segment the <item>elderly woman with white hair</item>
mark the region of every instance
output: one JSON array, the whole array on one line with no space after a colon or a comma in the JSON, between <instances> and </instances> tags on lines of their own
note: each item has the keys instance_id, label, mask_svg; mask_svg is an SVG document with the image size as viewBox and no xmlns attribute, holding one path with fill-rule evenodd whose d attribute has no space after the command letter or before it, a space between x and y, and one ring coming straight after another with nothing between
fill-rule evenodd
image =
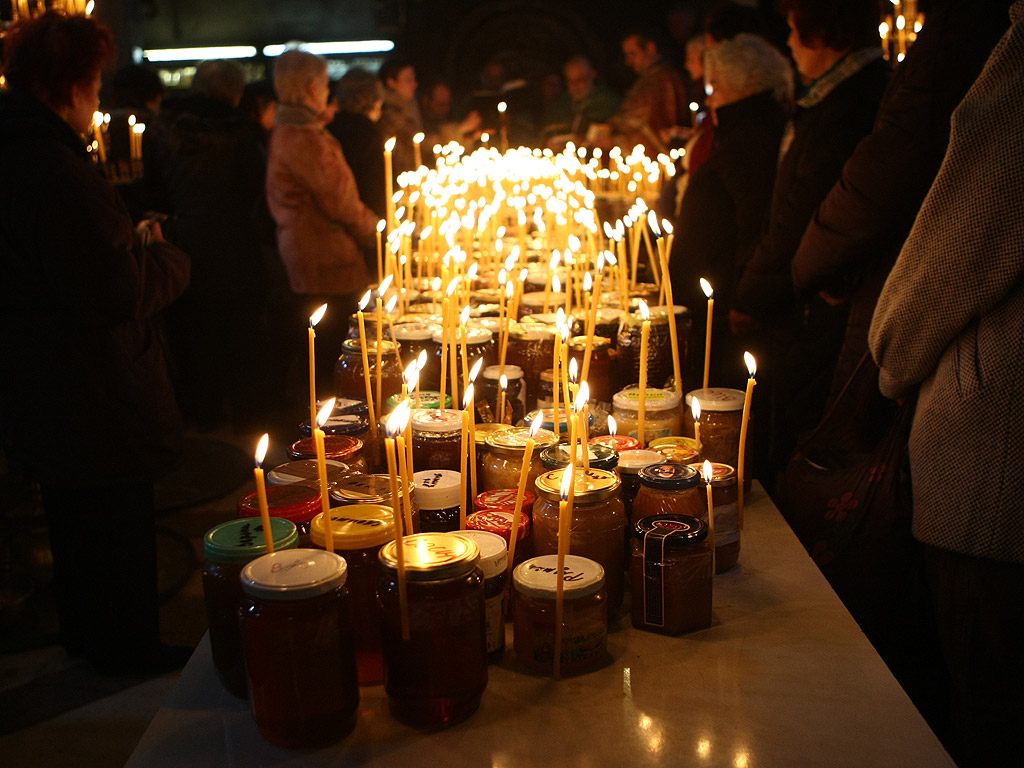
<instances>
[{"instance_id":1,"label":"elderly woman with white hair","mask_svg":"<svg viewBox=\"0 0 1024 768\"><path fill-rule=\"evenodd\" d=\"M675 243L670 258L670 273L675 301L694 308L705 302L698 279L705 276L714 287L716 317L719 312L712 359L712 382L721 386L741 386L746 375L741 354L727 332L728 314L738 277L762 234L768 216L779 153L793 90L793 72L786 58L761 37L745 33L705 51L705 78L711 92L707 100L715 125L715 142L710 155L688 182L677 219ZM695 363L705 359L700 347L705 337L702 318L695 312L691 358ZM695 370L689 380L697 380L701 374Z\"/></svg>"},{"instance_id":2,"label":"elderly woman with white hair","mask_svg":"<svg viewBox=\"0 0 1024 768\"><path fill-rule=\"evenodd\" d=\"M377 217L360 199L355 180L338 141L325 129L321 120L331 92L325 59L301 50L288 50L275 61L274 84L280 101L270 142L267 175L267 202L277 225L278 248L288 274L291 290L300 297L299 310L305 318L324 302L329 303L329 312L317 329L319 342L317 381L326 389L331 383L334 364L346 334L348 318L369 281L369 264L374 262Z\"/></svg>"}]
</instances>

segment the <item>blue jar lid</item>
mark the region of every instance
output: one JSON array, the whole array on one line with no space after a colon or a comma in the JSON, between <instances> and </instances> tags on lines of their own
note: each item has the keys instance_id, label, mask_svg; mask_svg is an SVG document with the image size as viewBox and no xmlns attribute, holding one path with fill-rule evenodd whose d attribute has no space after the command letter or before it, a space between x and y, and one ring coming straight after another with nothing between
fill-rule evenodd
<instances>
[{"instance_id":1,"label":"blue jar lid","mask_svg":"<svg viewBox=\"0 0 1024 768\"><path fill-rule=\"evenodd\" d=\"M244 564L267 552L261 518L242 518L228 521L218 525L206 532L203 539L203 549L205 558L213 562L228 564ZM297 526L291 521L276 517L270 517L270 522L275 551L296 548L298 541Z\"/></svg>"},{"instance_id":2,"label":"blue jar lid","mask_svg":"<svg viewBox=\"0 0 1024 768\"><path fill-rule=\"evenodd\" d=\"M638 474L639 481L643 485L654 488L670 490L680 490L687 489L697 486L701 481L700 475L691 466L666 462L643 467Z\"/></svg>"},{"instance_id":3,"label":"blue jar lid","mask_svg":"<svg viewBox=\"0 0 1024 768\"><path fill-rule=\"evenodd\" d=\"M368 416L355 413L339 414L336 409L327 420L322 428L325 434L337 436L341 435L358 437L366 433L370 427ZM311 423L308 418L300 426L300 434L304 437L311 437Z\"/></svg>"}]
</instances>

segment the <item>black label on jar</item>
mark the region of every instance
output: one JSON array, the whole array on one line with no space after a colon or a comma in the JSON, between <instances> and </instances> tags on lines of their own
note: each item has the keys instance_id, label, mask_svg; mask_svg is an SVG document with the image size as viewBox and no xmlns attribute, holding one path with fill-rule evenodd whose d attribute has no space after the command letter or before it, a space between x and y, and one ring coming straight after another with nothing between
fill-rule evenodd
<instances>
[{"instance_id":1,"label":"black label on jar","mask_svg":"<svg viewBox=\"0 0 1024 768\"><path fill-rule=\"evenodd\" d=\"M645 534L644 539L643 562L644 582L643 586L644 606L644 622L650 626L663 627L665 622L664 567L664 541L672 533L671 529L662 531L653 530Z\"/></svg>"}]
</instances>

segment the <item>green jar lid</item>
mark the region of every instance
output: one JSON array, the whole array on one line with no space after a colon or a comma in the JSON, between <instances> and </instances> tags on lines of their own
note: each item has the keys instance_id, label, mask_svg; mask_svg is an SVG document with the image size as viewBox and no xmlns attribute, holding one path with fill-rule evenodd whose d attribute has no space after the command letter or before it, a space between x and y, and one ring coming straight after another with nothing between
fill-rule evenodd
<instances>
[{"instance_id":1,"label":"green jar lid","mask_svg":"<svg viewBox=\"0 0 1024 768\"><path fill-rule=\"evenodd\" d=\"M420 390L417 403L417 394L414 392L408 396L412 407L424 409L440 409L440 392L432 390ZM386 408L386 412L390 413L397 407L404 398L400 393L396 393L388 398L385 402ZM450 394L446 394L444 409L451 408L452 399Z\"/></svg>"},{"instance_id":2,"label":"green jar lid","mask_svg":"<svg viewBox=\"0 0 1024 768\"><path fill-rule=\"evenodd\" d=\"M213 562L227 564L244 564L267 552L261 518L250 517L225 522L207 531L203 539L203 549L205 558ZM270 521L275 550L294 549L298 543L298 533L296 525L291 521L271 516Z\"/></svg>"}]
</instances>

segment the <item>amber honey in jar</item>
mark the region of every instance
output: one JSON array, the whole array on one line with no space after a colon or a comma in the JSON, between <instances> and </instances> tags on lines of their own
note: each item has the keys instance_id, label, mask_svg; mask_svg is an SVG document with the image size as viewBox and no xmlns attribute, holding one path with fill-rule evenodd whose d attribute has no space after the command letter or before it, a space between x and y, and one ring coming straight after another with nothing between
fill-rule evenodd
<instances>
[{"instance_id":1,"label":"amber honey in jar","mask_svg":"<svg viewBox=\"0 0 1024 768\"><path fill-rule=\"evenodd\" d=\"M745 393L740 390L724 388L711 388L692 391L686 394L683 418L687 434L694 435L694 426L692 416L692 402L695 397L700 403L700 448L703 458L710 461L726 464L733 467L737 466L740 433Z\"/></svg>"},{"instance_id":2,"label":"amber honey in jar","mask_svg":"<svg viewBox=\"0 0 1024 768\"><path fill-rule=\"evenodd\" d=\"M713 581L711 547L707 523L686 515L664 514L645 517L634 525L630 570L632 597L632 625L639 629L671 635L676 635L710 626L712 619L712 597Z\"/></svg>"},{"instance_id":3,"label":"amber honey in jar","mask_svg":"<svg viewBox=\"0 0 1024 768\"><path fill-rule=\"evenodd\" d=\"M382 505L357 504L331 509L331 517L334 552L345 559L348 569L347 583L350 595L359 685L374 685L383 682L383 664L378 613L376 603L376 589L380 574L378 554L381 546L395 538L395 524L392 508ZM310 536L313 547L325 549L325 532L322 513L312 521Z\"/></svg>"},{"instance_id":4,"label":"amber honey in jar","mask_svg":"<svg viewBox=\"0 0 1024 768\"><path fill-rule=\"evenodd\" d=\"M640 488L639 473L641 469L652 464L664 463L665 459L663 455L656 451L650 450L624 450L619 455L619 461L616 470L622 485L622 495L627 521L633 519L632 512L633 502Z\"/></svg>"},{"instance_id":5,"label":"amber honey in jar","mask_svg":"<svg viewBox=\"0 0 1024 768\"><path fill-rule=\"evenodd\" d=\"M711 463L712 475L711 486L714 517L715 573L721 573L727 571L737 563L741 544L741 538L738 522L738 496L736 472L733 467L718 463ZM706 489L705 488L703 511L699 516L703 521L708 522ZM703 469L702 465L695 464L691 467L700 473Z\"/></svg>"},{"instance_id":6,"label":"amber honey in jar","mask_svg":"<svg viewBox=\"0 0 1024 768\"><path fill-rule=\"evenodd\" d=\"M397 571L397 551L395 541L383 546L379 555L383 571L378 587L378 605L381 617L385 665L385 689L392 714L402 722L422 728L444 728L460 722L476 711L487 683L488 671L484 577L479 565L479 549L475 542L453 533L422 533L403 538L407 593L409 640L403 640Z\"/></svg>"},{"instance_id":7,"label":"amber honey in jar","mask_svg":"<svg viewBox=\"0 0 1024 768\"><path fill-rule=\"evenodd\" d=\"M690 466L665 462L644 467L638 474L640 487L634 500L631 521L632 525L647 516L661 514L681 514L699 518L701 514L706 512L703 497L705 493L704 485L699 473Z\"/></svg>"},{"instance_id":8,"label":"amber honey in jar","mask_svg":"<svg viewBox=\"0 0 1024 768\"><path fill-rule=\"evenodd\" d=\"M610 407L614 391L611 373L611 340L600 336L595 336L591 341L591 357L587 380L590 391L590 402ZM578 336L569 341L569 358L576 360L582 376L583 365L587 343L586 337Z\"/></svg>"},{"instance_id":9,"label":"amber honey in jar","mask_svg":"<svg viewBox=\"0 0 1024 768\"><path fill-rule=\"evenodd\" d=\"M489 663L500 663L505 650L505 620L502 602L504 598L506 581L508 573L508 552L506 539L493 532L479 529L468 528L457 533L475 542L481 552L479 564L484 577L487 649Z\"/></svg>"},{"instance_id":10,"label":"amber honey in jar","mask_svg":"<svg viewBox=\"0 0 1024 768\"><path fill-rule=\"evenodd\" d=\"M226 689L239 698L246 698L247 690L242 643L238 620L239 611L244 601L240 577L243 566L267 552L262 521L258 518L246 518L225 522L207 531L203 539L204 562L202 570L202 581L210 639L211 653L217 674ZM280 518L270 517L272 538L275 551L295 548L298 543L298 533L294 523Z\"/></svg>"},{"instance_id":11,"label":"amber honey in jar","mask_svg":"<svg viewBox=\"0 0 1024 768\"><path fill-rule=\"evenodd\" d=\"M391 496L390 476L386 474L353 474L344 479L330 493L332 505L372 504L385 506L393 509L397 508L397 503L393 503ZM413 531L418 531L420 524L420 513L414 480L407 480L412 515ZM403 495L402 483L403 479L398 477L398 494Z\"/></svg>"},{"instance_id":12,"label":"amber honey in jar","mask_svg":"<svg viewBox=\"0 0 1024 768\"><path fill-rule=\"evenodd\" d=\"M319 487L295 485L269 486L265 490L270 515L290 521L297 527L299 539L298 547L309 546L309 532L311 519L322 510ZM261 515L257 493L253 491L244 495L239 501L237 509L239 518L257 518Z\"/></svg>"},{"instance_id":13,"label":"amber honey in jar","mask_svg":"<svg viewBox=\"0 0 1024 768\"><path fill-rule=\"evenodd\" d=\"M480 487L485 490L518 488L525 454L525 445L530 438L529 427L515 427L495 432L488 436L486 443L487 450L483 457L482 472L480 478ZM534 437L534 447L528 472L527 486L531 487L533 482L544 470L539 456L544 449L557 443L554 433L545 429L539 429Z\"/></svg>"},{"instance_id":14,"label":"amber honey in jar","mask_svg":"<svg viewBox=\"0 0 1024 768\"><path fill-rule=\"evenodd\" d=\"M439 388L439 366L435 361L437 346L433 339L434 334L440 330L440 325L426 320L414 320L409 322L400 322L394 325L394 334L401 347L401 357L404 364L403 369L413 361L417 360L422 350L427 352L425 366L420 373L420 382L422 387Z\"/></svg>"},{"instance_id":15,"label":"amber honey in jar","mask_svg":"<svg viewBox=\"0 0 1024 768\"><path fill-rule=\"evenodd\" d=\"M610 352L615 350L617 343L619 329L622 319L623 313L621 309L610 307L598 307L596 314L595 337L600 337L607 338L610 343Z\"/></svg>"},{"instance_id":16,"label":"amber honey in jar","mask_svg":"<svg viewBox=\"0 0 1024 768\"><path fill-rule=\"evenodd\" d=\"M537 325L521 325L517 324L510 327L508 334L506 364L517 366L522 369L525 388L524 408L527 412L535 409L537 405L541 373L552 366L554 347L554 331L548 327Z\"/></svg>"},{"instance_id":17,"label":"amber honey in jar","mask_svg":"<svg viewBox=\"0 0 1024 768\"><path fill-rule=\"evenodd\" d=\"M462 411L449 409L413 409L411 419L414 466L423 469L445 469L458 472L461 468L462 436Z\"/></svg>"},{"instance_id":18,"label":"amber honey in jar","mask_svg":"<svg viewBox=\"0 0 1024 768\"><path fill-rule=\"evenodd\" d=\"M353 398L365 397L366 392L362 358L362 342L358 339L349 339L343 343L341 355L335 365L334 376L335 393L340 397ZM382 341L380 345L381 355L381 384L380 390L382 401L401 391L403 369L398 345L391 341ZM370 369L371 380L376 388L377 376L377 343L375 339L366 339L367 363Z\"/></svg>"},{"instance_id":19,"label":"amber honey in jar","mask_svg":"<svg viewBox=\"0 0 1024 768\"><path fill-rule=\"evenodd\" d=\"M422 532L448 532L457 530L460 524L462 479L460 472L444 469L419 470L414 475L420 512L420 523Z\"/></svg>"},{"instance_id":20,"label":"amber honey in jar","mask_svg":"<svg viewBox=\"0 0 1024 768\"><path fill-rule=\"evenodd\" d=\"M608 662L607 631L609 613L603 568L598 562L571 553L565 557L563 572L563 608L560 659L560 672L567 675L586 672L597 668ZM513 574L513 645L518 662L531 673L552 675L555 655L556 602L558 555L549 554L532 558L515 567Z\"/></svg>"},{"instance_id":21,"label":"amber honey in jar","mask_svg":"<svg viewBox=\"0 0 1024 768\"><path fill-rule=\"evenodd\" d=\"M586 470L578 468L574 474L575 490L573 510L570 525L570 551L599 563L604 570L607 586L609 615L614 616L621 605L623 595L624 561L623 544L626 526L625 510L621 498L619 479L614 472L596 469ZM559 504L562 478L566 470L553 470L542 475L535 481L538 497L533 514L534 552L538 555L557 554L557 543Z\"/></svg>"},{"instance_id":22,"label":"amber honey in jar","mask_svg":"<svg viewBox=\"0 0 1024 768\"><path fill-rule=\"evenodd\" d=\"M351 731L355 724L359 695L353 629L347 586L347 565L343 558L331 552L312 549L291 549L264 555L246 565L241 574L242 587L247 599L239 617L252 713L262 735L272 743L289 747L312 747L333 743Z\"/></svg>"}]
</instances>

